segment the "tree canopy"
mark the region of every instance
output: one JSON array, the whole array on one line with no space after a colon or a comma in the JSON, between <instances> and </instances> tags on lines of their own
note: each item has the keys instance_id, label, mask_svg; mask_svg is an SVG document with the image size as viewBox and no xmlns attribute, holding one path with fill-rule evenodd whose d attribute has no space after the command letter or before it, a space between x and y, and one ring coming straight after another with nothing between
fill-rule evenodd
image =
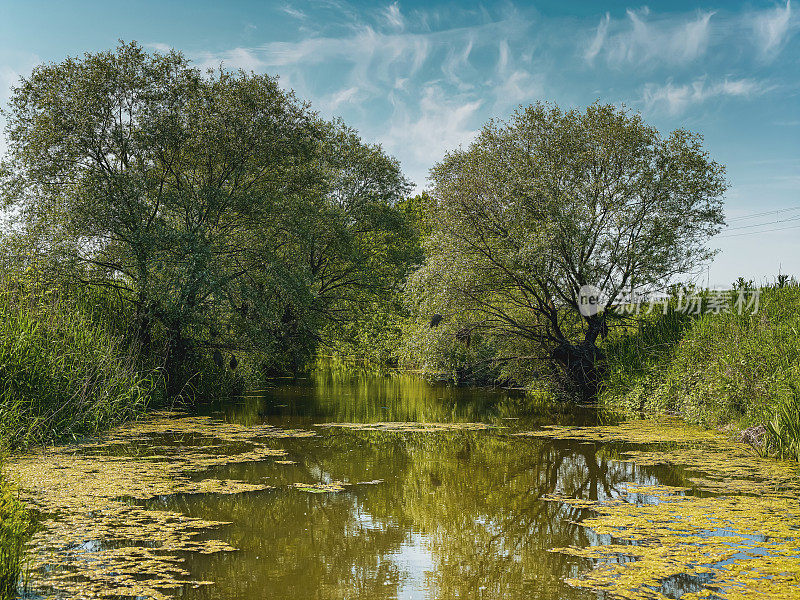
<instances>
[{"instance_id":1,"label":"tree canopy","mask_svg":"<svg viewBox=\"0 0 800 600\"><path fill-rule=\"evenodd\" d=\"M433 204L429 220L434 230L426 242L426 262L410 279L409 291L423 316L442 315L446 326L425 332L431 345L444 333L465 340L478 335L492 344L495 354L511 353L506 359L548 357L560 364L567 381L584 397L595 396L601 353L596 344L623 293L650 291L664 286L677 275L687 273L714 255L705 243L723 225L722 196L726 188L723 167L709 158L699 135L680 129L665 137L624 108L595 104L580 112L540 103L519 109L508 122L491 121L468 148L451 152L431 170ZM584 317L578 310L579 289L590 284L604 291L604 311Z\"/></svg>"},{"instance_id":2,"label":"tree canopy","mask_svg":"<svg viewBox=\"0 0 800 600\"><path fill-rule=\"evenodd\" d=\"M134 308L136 335L145 346L150 343L154 326L160 328L166 341L167 371L179 385L186 357L199 350L259 350L270 362L294 368L313 351L324 323L358 313L349 309L379 290L396 285L405 273L402 213L393 207L409 188L397 162L339 122L325 122L269 76L221 70L199 72L179 52L148 53L135 43L121 43L117 49L39 66L14 89L6 115L9 152L2 169L3 203L19 217L20 226L10 243L21 256L41 256L56 277L75 279L86 285L113 288Z\"/></svg>"}]
</instances>

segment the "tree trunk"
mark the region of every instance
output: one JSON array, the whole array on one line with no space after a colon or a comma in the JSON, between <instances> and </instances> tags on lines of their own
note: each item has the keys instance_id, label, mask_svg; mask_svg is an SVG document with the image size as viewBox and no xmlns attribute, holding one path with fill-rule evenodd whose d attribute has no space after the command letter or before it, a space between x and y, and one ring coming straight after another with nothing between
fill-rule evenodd
<instances>
[{"instance_id":1,"label":"tree trunk","mask_svg":"<svg viewBox=\"0 0 800 600\"><path fill-rule=\"evenodd\" d=\"M189 343L182 335L181 327L179 323L171 323L168 329L168 338L167 353L165 361L165 372L168 396L175 397L181 393L186 379L186 374L184 373L186 360L189 352Z\"/></svg>"},{"instance_id":2,"label":"tree trunk","mask_svg":"<svg viewBox=\"0 0 800 600\"><path fill-rule=\"evenodd\" d=\"M596 340L605 331L605 322L602 316L596 315L587 318L587 328L584 340L577 345L565 340L551 352L551 356L562 369L566 382L567 391L583 402L591 404L596 403L604 367L604 355L601 349L596 346Z\"/></svg>"}]
</instances>

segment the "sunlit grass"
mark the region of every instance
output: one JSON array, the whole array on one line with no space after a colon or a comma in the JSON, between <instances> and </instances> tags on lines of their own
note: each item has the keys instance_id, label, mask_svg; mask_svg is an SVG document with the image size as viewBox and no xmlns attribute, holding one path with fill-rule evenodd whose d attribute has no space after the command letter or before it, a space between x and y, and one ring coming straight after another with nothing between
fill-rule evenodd
<instances>
[{"instance_id":1,"label":"sunlit grass","mask_svg":"<svg viewBox=\"0 0 800 600\"><path fill-rule=\"evenodd\" d=\"M621 409L634 414L652 414L675 413L692 422L713 426L734 422L744 426L763 424L767 429L767 450L784 458L800 456L800 416L796 390L800 382L800 287L762 288L759 311L755 314L745 311L691 316L670 310L666 315L654 315L609 344L607 349L608 367L601 403L604 407Z\"/></svg>"},{"instance_id":2,"label":"sunlit grass","mask_svg":"<svg viewBox=\"0 0 800 600\"><path fill-rule=\"evenodd\" d=\"M96 322L80 303L57 291L28 287L19 281L6 280L0 283L0 433L6 448L16 448L60 438L92 433L142 413L153 389L153 375L138 371L135 351L109 326Z\"/></svg>"},{"instance_id":3,"label":"sunlit grass","mask_svg":"<svg viewBox=\"0 0 800 600\"><path fill-rule=\"evenodd\" d=\"M15 598L23 566L25 544L29 540L33 529L31 515L22 502L17 498L15 489L5 478L2 472L2 464L0 464L0 600Z\"/></svg>"}]
</instances>

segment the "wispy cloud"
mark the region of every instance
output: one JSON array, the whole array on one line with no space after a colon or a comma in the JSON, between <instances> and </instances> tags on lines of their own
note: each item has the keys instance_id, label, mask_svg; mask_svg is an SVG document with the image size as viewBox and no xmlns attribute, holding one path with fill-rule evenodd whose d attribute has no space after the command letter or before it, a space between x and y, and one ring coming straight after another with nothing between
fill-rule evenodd
<instances>
[{"instance_id":1,"label":"wispy cloud","mask_svg":"<svg viewBox=\"0 0 800 600\"><path fill-rule=\"evenodd\" d=\"M307 19L307 15L301 10L288 4L284 4L280 9L284 13L294 18L299 20L303 20Z\"/></svg>"},{"instance_id":2,"label":"wispy cloud","mask_svg":"<svg viewBox=\"0 0 800 600\"><path fill-rule=\"evenodd\" d=\"M406 153L410 152L415 163L431 166L435 162L441 159L445 152L471 141L477 132L476 121L477 114L482 105L482 101L478 100L467 102L448 95L436 84L424 87L418 107L402 103L397 104L385 137L387 150L395 153L402 150Z\"/></svg>"},{"instance_id":3,"label":"wispy cloud","mask_svg":"<svg viewBox=\"0 0 800 600\"><path fill-rule=\"evenodd\" d=\"M166 53L172 50L172 46L165 43L155 42L151 42L149 43L144 43L143 46L150 49L157 51L157 52Z\"/></svg>"},{"instance_id":4,"label":"wispy cloud","mask_svg":"<svg viewBox=\"0 0 800 600\"><path fill-rule=\"evenodd\" d=\"M627 9L625 20L615 21L607 14L600 22L591 41L584 53L584 58L591 63L601 53L610 65L641 64L649 62L675 63L685 63L695 60L704 55L708 47L710 36L710 28L713 12L703 12L692 17L680 16L676 17L652 18L647 8L638 11Z\"/></svg>"},{"instance_id":5,"label":"wispy cloud","mask_svg":"<svg viewBox=\"0 0 800 600\"><path fill-rule=\"evenodd\" d=\"M691 84L677 85L670 81L662 85L650 83L645 85L643 93L643 102L648 109L663 110L672 115L680 114L692 105L700 104L712 99L722 97L751 97L762 94L770 88L759 81L748 79L726 79L711 83L704 77L694 80Z\"/></svg>"},{"instance_id":6,"label":"wispy cloud","mask_svg":"<svg viewBox=\"0 0 800 600\"><path fill-rule=\"evenodd\" d=\"M598 25L594 37L585 52L584 57L587 61L591 63L602 49L605 42L610 21L610 14L606 13Z\"/></svg>"},{"instance_id":7,"label":"wispy cloud","mask_svg":"<svg viewBox=\"0 0 800 600\"><path fill-rule=\"evenodd\" d=\"M792 13L790 0L787 0L785 6L780 6L752 15L752 26L757 46L762 58L774 58L780 51L788 36L792 22Z\"/></svg>"},{"instance_id":8,"label":"wispy cloud","mask_svg":"<svg viewBox=\"0 0 800 600\"><path fill-rule=\"evenodd\" d=\"M476 128L488 117L487 109L503 110L532 98L531 94L540 92L542 76L523 64L520 48L533 46L528 39L530 22L516 13L495 19L483 14L478 24L428 29L436 19L425 20L419 11L407 16L396 3L380 9L372 20L368 15L340 30L338 35L314 35L292 42L272 42L258 46L212 53L202 52L189 55L195 62L205 68L218 66L221 61L228 68L280 73L282 85L292 87L301 97L312 99L315 107L325 114L348 118L362 113L368 105L374 120L360 127L368 138L382 141L390 151L400 153L411 177L421 185L430 166L446 149L471 138ZM496 62L492 69L491 56Z\"/></svg>"},{"instance_id":9,"label":"wispy cloud","mask_svg":"<svg viewBox=\"0 0 800 600\"><path fill-rule=\"evenodd\" d=\"M391 28L397 31L401 31L405 29L405 19L400 10L398 3L396 2L388 6L383 12L386 21Z\"/></svg>"}]
</instances>

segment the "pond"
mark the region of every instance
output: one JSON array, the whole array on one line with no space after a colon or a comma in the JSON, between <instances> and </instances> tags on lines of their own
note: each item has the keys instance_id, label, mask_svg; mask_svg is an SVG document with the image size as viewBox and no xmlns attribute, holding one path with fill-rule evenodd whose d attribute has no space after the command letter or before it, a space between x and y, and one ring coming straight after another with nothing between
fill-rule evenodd
<instances>
[{"instance_id":1,"label":"pond","mask_svg":"<svg viewBox=\"0 0 800 600\"><path fill-rule=\"evenodd\" d=\"M710 461L709 447L730 459L737 451L699 431L638 427L574 428L570 425L595 425L596 414L532 414L523 396L508 391L446 387L406 376L380 377L321 370L307 379L275 381L203 416L160 414L99 439L21 457L13 465L30 502L42 512L43 528L34 541L26 597L349 599L439 598L559 600L606 597L623 591L632 598L747 597L746 589L766 586L774 597L800 597L796 528L796 473L788 466L771 464L765 473L759 460L742 452L737 473L726 471L728 460ZM731 515L729 483L739 477L745 483L734 495L743 507L740 521L694 528L690 548L700 548L706 558L686 554L686 531L664 534L665 517L658 531L649 529L665 506L676 505L688 515L707 514L712 500ZM725 568L748 551L758 560L782 560L754 587ZM757 499L773 519L768 532L744 531L742 523L763 517L747 500ZM637 522L634 510L652 511Z\"/></svg>"}]
</instances>

